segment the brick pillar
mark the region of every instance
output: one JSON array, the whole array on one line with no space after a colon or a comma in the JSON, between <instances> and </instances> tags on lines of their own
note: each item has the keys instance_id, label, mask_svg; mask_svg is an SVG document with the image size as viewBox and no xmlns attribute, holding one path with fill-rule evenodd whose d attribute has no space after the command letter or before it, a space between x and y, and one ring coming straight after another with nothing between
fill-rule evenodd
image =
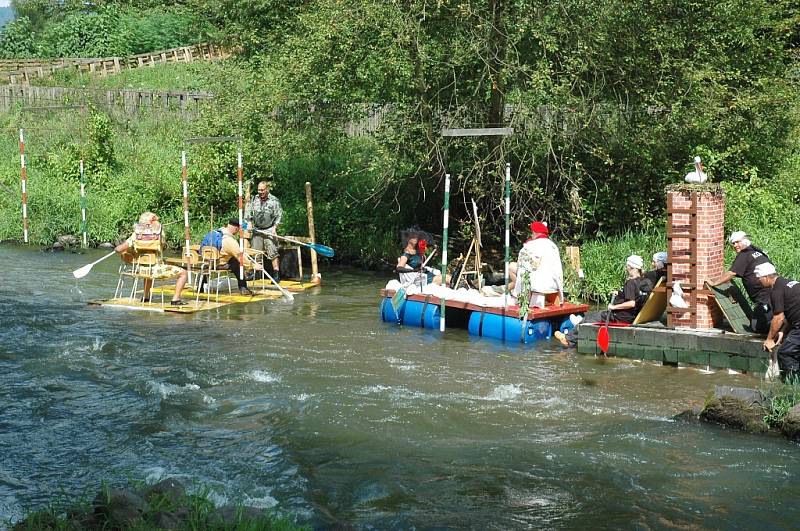
<instances>
[{"instance_id":1,"label":"brick pillar","mask_svg":"<svg viewBox=\"0 0 800 531\"><path fill-rule=\"evenodd\" d=\"M696 303L696 322L693 322L692 313L671 312L671 324L676 327L705 329L712 328L715 321L719 322L721 315L714 301L706 291L704 285L706 280L718 277L723 271L724 239L724 194L719 184L704 184L702 185L675 185L667 188L668 221L668 250L672 262L669 266L672 280L679 280L684 290L684 299L691 305L694 296ZM693 223L691 212L693 205L696 219Z\"/></svg>"}]
</instances>

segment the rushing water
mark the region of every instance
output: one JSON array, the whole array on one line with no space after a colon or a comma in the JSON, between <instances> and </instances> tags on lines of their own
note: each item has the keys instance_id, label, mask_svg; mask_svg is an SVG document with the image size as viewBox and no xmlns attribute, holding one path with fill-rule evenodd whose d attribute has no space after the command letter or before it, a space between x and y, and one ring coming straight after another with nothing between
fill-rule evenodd
<instances>
[{"instance_id":1,"label":"rushing water","mask_svg":"<svg viewBox=\"0 0 800 531\"><path fill-rule=\"evenodd\" d=\"M324 286L296 296L293 304L277 301L232 306L193 315L164 315L86 306L87 299L111 296L116 278L115 258L102 263L85 279L75 282L69 272L102 254L53 254L0 245L0 314L0 521L9 521L60 496L72 499L94 492L100 483L176 476L189 484L209 487L216 502L234 501L296 515L298 521L322 527L345 523L364 528L678 528L789 528L798 525L798 446L782 439L746 435L709 426L671 421L671 415L702 401L715 384L752 386L759 383L747 376L669 368L619 359L606 362L543 343L533 348L474 339L459 329L440 333L384 324L378 319L378 290L387 279L353 270L324 271Z\"/></svg>"}]
</instances>

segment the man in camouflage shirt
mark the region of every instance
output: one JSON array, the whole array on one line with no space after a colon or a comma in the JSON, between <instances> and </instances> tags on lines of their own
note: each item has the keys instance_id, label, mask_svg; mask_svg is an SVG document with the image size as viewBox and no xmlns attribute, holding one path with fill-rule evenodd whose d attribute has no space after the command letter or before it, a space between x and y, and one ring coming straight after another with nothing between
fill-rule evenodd
<instances>
[{"instance_id":1,"label":"man in camouflage shirt","mask_svg":"<svg viewBox=\"0 0 800 531\"><path fill-rule=\"evenodd\" d=\"M249 228L252 232L251 247L255 250L264 251L267 259L272 261L275 281L279 281L279 263L277 239L258 233L255 229L272 234L277 234L277 229L282 219L282 209L279 201L274 195L270 194L271 183L266 181L260 181L257 188L258 194L246 205L245 216Z\"/></svg>"}]
</instances>

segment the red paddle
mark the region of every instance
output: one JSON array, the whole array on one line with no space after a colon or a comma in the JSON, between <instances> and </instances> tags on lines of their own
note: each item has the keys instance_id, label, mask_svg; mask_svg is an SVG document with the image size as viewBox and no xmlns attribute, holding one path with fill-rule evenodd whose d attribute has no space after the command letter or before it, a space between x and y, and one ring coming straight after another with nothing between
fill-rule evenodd
<instances>
[{"instance_id":1,"label":"red paddle","mask_svg":"<svg viewBox=\"0 0 800 531\"><path fill-rule=\"evenodd\" d=\"M608 325L612 311L608 309L607 313L607 317L605 323L598 332L597 337L597 343L603 354L605 357L608 350L610 341L610 337L608 329ZM609 306L614 304L616 293L612 298Z\"/></svg>"}]
</instances>

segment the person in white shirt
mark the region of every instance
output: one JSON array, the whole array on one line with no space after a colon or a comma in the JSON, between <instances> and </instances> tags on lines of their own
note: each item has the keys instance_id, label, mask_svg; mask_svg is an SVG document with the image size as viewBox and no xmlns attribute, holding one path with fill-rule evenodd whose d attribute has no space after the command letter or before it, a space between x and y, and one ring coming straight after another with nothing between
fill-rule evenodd
<instances>
[{"instance_id":1,"label":"person in white shirt","mask_svg":"<svg viewBox=\"0 0 800 531\"><path fill-rule=\"evenodd\" d=\"M563 301L563 270L559 250L555 243L549 239L549 230L546 223L536 221L530 224L532 236L526 241L521 250L517 262L509 263L509 274L511 282L509 288L513 296L517 298L526 293L530 292L529 307L545 308L545 294L558 293Z\"/></svg>"}]
</instances>

